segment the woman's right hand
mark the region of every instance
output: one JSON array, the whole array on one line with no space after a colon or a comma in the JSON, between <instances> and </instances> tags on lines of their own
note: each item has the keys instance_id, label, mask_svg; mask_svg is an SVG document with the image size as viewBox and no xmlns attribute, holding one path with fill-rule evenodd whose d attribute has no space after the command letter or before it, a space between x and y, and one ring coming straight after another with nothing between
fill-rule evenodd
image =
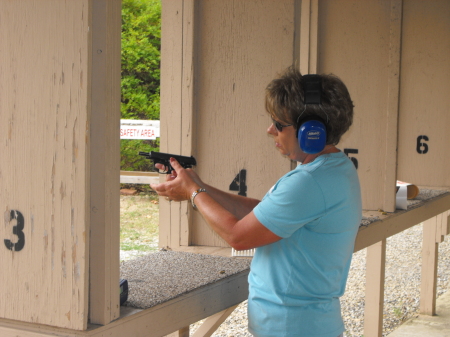
<instances>
[{"instance_id":1,"label":"woman's right hand","mask_svg":"<svg viewBox=\"0 0 450 337\"><path fill-rule=\"evenodd\" d=\"M158 195L167 197L170 200L178 201L189 200L193 192L201 187L205 186L197 174L191 168L185 169L173 158L171 158L170 163L174 170L166 178L166 182L159 184L150 184L151 188L156 191ZM167 169L161 164L157 164L154 166L161 170Z\"/></svg>"}]
</instances>

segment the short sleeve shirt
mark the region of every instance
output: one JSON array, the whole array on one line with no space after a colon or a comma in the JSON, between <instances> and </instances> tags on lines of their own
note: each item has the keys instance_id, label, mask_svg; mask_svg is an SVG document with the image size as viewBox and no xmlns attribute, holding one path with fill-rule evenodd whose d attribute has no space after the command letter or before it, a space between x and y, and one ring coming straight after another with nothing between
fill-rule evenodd
<instances>
[{"instance_id":1,"label":"short sleeve shirt","mask_svg":"<svg viewBox=\"0 0 450 337\"><path fill-rule=\"evenodd\" d=\"M255 217L266 227L282 239L274 243L258 248L252 261L249 279L249 330L256 336L266 337L299 336L308 336L335 337L344 331L340 310L339 298L344 292L356 236L362 214L360 187L356 170L353 164L341 151L340 152L318 156L313 162L300 166L283 176L273 187L254 210Z\"/></svg>"}]
</instances>

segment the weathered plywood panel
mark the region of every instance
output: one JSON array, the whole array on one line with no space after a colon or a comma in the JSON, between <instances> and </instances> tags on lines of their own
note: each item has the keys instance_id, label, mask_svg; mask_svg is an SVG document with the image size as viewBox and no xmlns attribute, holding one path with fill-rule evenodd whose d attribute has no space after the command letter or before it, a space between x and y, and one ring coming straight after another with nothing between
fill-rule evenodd
<instances>
[{"instance_id":1,"label":"weathered plywood panel","mask_svg":"<svg viewBox=\"0 0 450 337\"><path fill-rule=\"evenodd\" d=\"M337 1L319 1L318 73L334 73L346 83L355 105L355 113L354 124L338 146L341 150L347 148L352 150L351 156L358 160L358 171L362 186L363 207L367 209L383 208L391 211L395 210L395 167L396 155L395 151L397 112L394 95L399 96L394 77L399 75L394 67L398 67L400 32L398 26L401 15L397 14L399 1L351 1L347 0ZM396 35L390 36L393 29Z\"/></svg>"},{"instance_id":2,"label":"weathered plywood panel","mask_svg":"<svg viewBox=\"0 0 450 337\"><path fill-rule=\"evenodd\" d=\"M449 127L450 123L450 64L449 60L450 48L450 2L444 0L436 1L408 1L404 2L403 21L401 80L398 152L398 176L401 180L411 182L418 185L446 187L450 187L450 156L448 152L450 141Z\"/></svg>"},{"instance_id":3,"label":"weathered plywood panel","mask_svg":"<svg viewBox=\"0 0 450 337\"><path fill-rule=\"evenodd\" d=\"M241 170L246 169L247 196L261 198L280 176L290 170L290 161L279 155L266 131L271 122L264 108L264 90L268 82L293 63L294 53L294 1L224 1L216 0L199 2L196 36L195 97L194 146L199 165L197 169L201 177L207 182L221 189L228 191L230 185ZM192 225L192 244L220 246L225 244L204 222L200 215L194 213Z\"/></svg>"},{"instance_id":4,"label":"weathered plywood panel","mask_svg":"<svg viewBox=\"0 0 450 337\"><path fill-rule=\"evenodd\" d=\"M12 1L2 0L0 4L0 136L0 207L3 219L0 228L1 245L0 250L1 271L0 276L0 317L83 330L87 326L88 240L89 234L88 221L89 193L88 148L89 139L88 118L88 100L90 49L89 17L90 5L89 0L69 1L51 1L29 0Z\"/></svg>"}]
</instances>

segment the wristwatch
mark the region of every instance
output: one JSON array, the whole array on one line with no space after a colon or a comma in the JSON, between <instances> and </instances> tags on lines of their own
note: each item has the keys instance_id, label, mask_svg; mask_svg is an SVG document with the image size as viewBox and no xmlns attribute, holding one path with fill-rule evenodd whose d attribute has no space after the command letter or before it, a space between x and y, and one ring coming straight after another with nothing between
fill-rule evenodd
<instances>
[{"instance_id":1,"label":"wristwatch","mask_svg":"<svg viewBox=\"0 0 450 337\"><path fill-rule=\"evenodd\" d=\"M194 200L197 195L202 192L206 192L206 189L202 188L201 188L197 190L192 193L191 198L191 203L193 208L195 209L197 208L194 202Z\"/></svg>"}]
</instances>

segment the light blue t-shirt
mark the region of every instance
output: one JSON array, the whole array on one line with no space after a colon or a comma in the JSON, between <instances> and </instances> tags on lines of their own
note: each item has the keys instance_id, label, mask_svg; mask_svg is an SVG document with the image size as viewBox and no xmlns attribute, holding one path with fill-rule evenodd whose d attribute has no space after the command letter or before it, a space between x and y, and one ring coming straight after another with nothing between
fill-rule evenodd
<instances>
[{"instance_id":1,"label":"light blue t-shirt","mask_svg":"<svg viewBox=\"0 0 450 337\"><path fill-rule=\"evenodd\" d=\"M362 210L359 180L354 165L343 152L320 155L313 162L300 166L283 176L266 195L254 211L255 216L264 226L283 239L277 242L258 248L252 261L249 279L249 289L248 312L250 332L259 337L307 336L336 337L344 331L339 298L344 292L356 236L362 216Z\"/></svg>"}]
</instances>

